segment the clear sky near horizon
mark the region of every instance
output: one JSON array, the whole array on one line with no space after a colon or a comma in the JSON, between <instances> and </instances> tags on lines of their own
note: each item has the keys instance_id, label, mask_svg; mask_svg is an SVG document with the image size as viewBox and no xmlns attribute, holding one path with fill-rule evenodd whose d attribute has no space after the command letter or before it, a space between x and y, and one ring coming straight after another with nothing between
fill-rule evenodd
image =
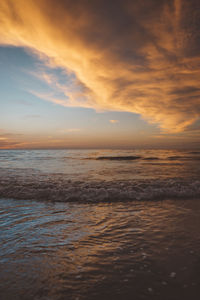
<instances>
[{"instance_id":1,"label":"clear sky near horizon","mask_svg":"<svg viewBox=\"0 0 200 300\"><path fill-rule=\"evenodd\" d=\"M200 148L200 142L200 18L200 4L195 0L190 1L182 0L141 1L121 0L112 1L66 0L28 0L1 0L0 5L0 149L9 148L128 148L136 147L155 148Z\"/></svg>"}]
</instances>

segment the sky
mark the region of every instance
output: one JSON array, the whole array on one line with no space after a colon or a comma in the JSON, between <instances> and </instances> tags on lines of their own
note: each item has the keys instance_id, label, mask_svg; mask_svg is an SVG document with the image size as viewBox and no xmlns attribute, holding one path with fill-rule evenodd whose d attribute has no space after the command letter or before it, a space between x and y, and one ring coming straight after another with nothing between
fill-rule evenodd
<instances>
[{"instance_id":1,"label":"sky","mask_svg":"<svg viewBox=\"0 0 200 300\"><path fill-rule=\"evenodd\" d=\"M150 148L200 148L200 4L199 0L87 0L0 0L0 149L45 148L129 148L135 147Z\"/></svg>"}]
</instances>

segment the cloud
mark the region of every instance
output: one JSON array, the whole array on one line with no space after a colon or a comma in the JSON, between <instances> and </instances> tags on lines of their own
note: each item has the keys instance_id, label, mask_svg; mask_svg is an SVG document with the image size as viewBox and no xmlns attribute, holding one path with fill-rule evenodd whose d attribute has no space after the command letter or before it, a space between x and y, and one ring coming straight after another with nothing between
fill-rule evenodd
<instances>
[{"instance_id":1,"label":"cloud","mask_svg":"<svg viewBox=\"0 0 200 300\"><path fill-rule=\"evenodd\" d=\"M120 122L117 120L110 120L109 119L110 123L115 124Z\"/></svg>"},{"instance_id":2,"label":"cloud","mask_svg":"<svg viewBox=\"0 0 200 300\"><path fill-rule=\"evenodd\" d=\"M20 140L21 134L17 134L7 133L3 131L5 130L0 129L0 149L14 148L20 145L21 145L21 141Z\"/></svg>"},{"instance_id":3,"label":"cloud","mask_svg":"<svg viewBox=\"0 0 200 300\"><path fill-rule=\"evenodd\" d=\"M71 129L67 129L66 132L80 132L82 130L79 128L69 128Z\"/></svg>"},{"instance_id":4,"label":"cloud","mask_svg":"<svg viewBox=\"0 0 200 300\"><path fill-rule=\"evenodd\" d=\"M76 133L78 133L82 131L82 129L80 128L67 128L69 129L64 129L58 130L58 133L61 134Z\"/></svg>"},{"instance_id":5,"label":"cloud","mask_svg":"<svg viewBox=\"0 0 200 300\"><path fill-rule=\"evenodd\" d=\"M24 119L37 119L41 117L40 115L36 114L29 114L31 115L26 115L25 114Z\"/></svg>"},{"instance_id":6,"label":"cloud","mask_svg":"<svg viewBox=\"0 0 200 300\"><path fill-rule=\"evenodd\" d=\"M39 56L50 67L60 67L68 74L75 74L74 80L61 85L58 81L55 85L55 89L63 92L65 97L61 98L53 94L43 96L47 100L62 105L89 107L99 110L111 110L126 111L140 114L145 119L159 124L161 128L167 132L181 132L200 118L200 57L199 53L200 45L200 33L199 0L150 0L146 1L118 0L113 1L101 0L75 0L60 0L57 4L52 0L0 0L0 44L21 47L25 47ZM50 85L52 81L51 76L42 77Z\"/></svg>"}]
</instances>

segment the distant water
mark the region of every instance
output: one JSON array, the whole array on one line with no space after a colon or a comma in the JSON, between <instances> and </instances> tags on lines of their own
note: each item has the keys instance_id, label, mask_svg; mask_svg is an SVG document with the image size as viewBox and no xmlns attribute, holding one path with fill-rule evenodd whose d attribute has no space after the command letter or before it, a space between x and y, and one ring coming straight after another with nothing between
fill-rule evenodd
<instances>
[{"instance_id":1,"label":"distant water","mask_svg":"<svg viewBox=\"0 0 200 300\"><path fill-rule=\"evenodd\" d=\"M135 151L71 150L41 150L13 151L0 150L0 299L5 300L130 300L179 300L200 300L200 237L199 233L200 219L200 152L184 151L142 150Z\"/></svg>"},{"instance_id":2,"label":"distant water","mask_svg":"<svg viewBox=\"0 0 200 300\"><path fill-rule=\"evenodd\" d=\"M38 200L61 201L82 201L89 202L139 200L152 200L172 198L188 198L200 196L200 151L151 150L70 150L0 150L0 197L9 198Z\"/></svg>"}]
</instances>

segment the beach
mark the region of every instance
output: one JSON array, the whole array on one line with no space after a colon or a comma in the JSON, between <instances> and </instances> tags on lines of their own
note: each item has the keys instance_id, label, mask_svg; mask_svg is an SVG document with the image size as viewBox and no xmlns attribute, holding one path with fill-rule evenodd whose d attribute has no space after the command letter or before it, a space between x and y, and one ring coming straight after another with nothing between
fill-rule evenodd
<instances>
[{"instance_id":1,"label":"beach","mask_svg":"<svg viewBox=\"0 0 200 300\"><path fill-rule=\"evenodd\" d=\"M129 152L102 151L94 152L82 151L80 156L76 151L49 151L43 150L22 152L18 151L5 151L0 152L1 156L0 223L1 229L0 244L0 298L21 300L102 299L200 299L200 238L199 231L200 221L199 173L198 154L196 153L154 151L155 160L150 152L140 150ZM114 157L140 156L138 159L96 159L109 156Z\"/></svg>"},{"instance_id":2,"label":"beach","mask_svg":"<svg viewBox=\"0 0 200 300\"><path fill-rule=\"evenodd\" d=\"M182 201L167 200L163 202L123 203L97 204L51 203L17 200L1 200L1 250L0 291L1 299L112 299L199 299L200 293L200 278L199 273L200 255L199 219L200 205L199 200L189 200Z\"/></svg>"}]
</instances>

